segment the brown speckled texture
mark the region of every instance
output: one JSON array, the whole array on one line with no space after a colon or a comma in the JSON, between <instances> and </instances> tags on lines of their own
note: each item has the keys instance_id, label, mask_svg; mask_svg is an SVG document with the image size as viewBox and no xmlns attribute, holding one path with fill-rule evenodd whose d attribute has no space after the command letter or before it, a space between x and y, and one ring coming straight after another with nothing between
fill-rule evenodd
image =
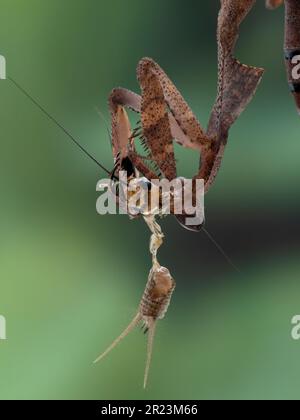
<instances>
[{"instance_id":1,"label":"brown speckled texture","mask_svg":"<svg viewBox=\"0 0 300 420\"><path fill-rule=\"evenodd\" d=\"M195 178L204 179L206 192L209 190L220 168L230 128L246 107L253 97L263 74L263 69L243 65L234 58L234 50L238 35L240 25L254 5L256 0L222 0L218 24L218 92L216 101L212 111L207 134L203 129L187 103L178 90L159 65L149 58L145 58L138 64L137 75L142 93L141 97L129 91L120 88L113 91L109 103L112 116L112 140L117 174L122 167L122 159L127 156L139 172L149 179L155 179L161 175L172 181L177 175L173 144L173 139L185 147L201 151L201 161L199 171ZM126 143L126 137L131 130L126 113L125 107L141 114L141 126L134 131ZM135 138L140 138L149 153L144 157L137 155L135 148ZM186 220L181 217L179 222ZM149 166L149 159L153 164Z\"/></svg>"},{"instance_id":2,"label":"brown speckled texture","mask_svg":"<svg viewBox=\"0 0 300 420\"><path fill-rule=\"evenodd\" d=\"M232 125L245 109L253 97L264 72L264 69L243 65L234 58L234 50L238 37L240 25L255 4L255 0L222 0L218 24L218 59L219 63L218 80L218 92L216 101L211 116L208 128L208 134L214 141L211 148L201 157L201 165L198 177L205 179L206 192L211 187L219 170L227 141L229 130Z\"/></svg>"},{"instance_id":3,"label":"brown speckled texture","mask_svg":"<svg viewBox=\"0 0 300 420\"><path fill-rule=\"evenodd\" d=\"M175 282L170 273L169 270L163 267L159 267L158 269L153 269L150 274L146 288L141 302L139 311L143 318L151 318L154 320L163 319L166 313L170 303L171 298L176 286Z\"/></svg>"},{"instance_id":4,"label":"brown speckled texture","mask_svg":"<svg viewBox=\"0 0 300 420\"><path fill-rule=\"evenodd\" d=\"M142 92L141 118L143 135L146 141L151 153L150 157L156 162L161 171L167 179L171 180L177 178L173 141L169 120L167 104L165 98L163 88L160 80L155 71L156 70L155 63L149 59L143 59L139 64L137 71L138 78Z\"/></svg>"}]
</instances>

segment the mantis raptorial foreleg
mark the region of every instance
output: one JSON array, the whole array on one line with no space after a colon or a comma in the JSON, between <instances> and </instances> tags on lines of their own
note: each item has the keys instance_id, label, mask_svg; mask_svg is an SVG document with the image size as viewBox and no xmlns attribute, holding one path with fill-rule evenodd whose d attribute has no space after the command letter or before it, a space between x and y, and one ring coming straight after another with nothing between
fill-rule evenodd
<instances>
[{"instance_id":1,"label":"mantis raptorial foreleg","mask_svg":"<svg viewBox=\"0 0 300 420\"><path fill-rule=\"evenodd\" d=\"M133 166L137 168L147 179L155 179L157 175L146 166L142 158L135 153L133 147L131 147L131 153L129 147L130 140L132 136L132 132L129 120L126 112L126 108L130 109L135 112L140 113L141 107L141 97L126 89L119 88L113 90L109 98L109 104L112 122L112 137L113 153L115 164L115 172L117 175L120 170L127 170L128 158ZM128 175L133 175L132 173Z\"/></svg>"},{"instance_id":2,"label":"mantis raptorial foreleg","mask_svg":"<svg viewBox=\"0 0 300 420\"><path fill-rule=\"evenodd\" d=\"M142 113L144 113L145 124L150 119L153 126L155 126L159 121L159 116L154 113L150 114L150 118L147 114L147 108L149 105L149 100L153 101L151 106L155 107L156 103L151 96L151 91L153 87L159 88L160 96L160 101L164 101L165 104L169 109L182 133L185 135L182 146L189 147L192 145L192 147L200 151L206 147L210 140L203 129L189 106L173 83L159 65L149 58L145 58L139 62L137 73L142 92Z\"/></svg>"},{"instance_id":3,"label":"mantis raptorial foreleg","mask_svg":"<svg viewBox=\"0 0 300 420\"><path fill-rule=\"evenodd\" d=\"M139 171L148 179L156 179L157 175L149 170L144 160L139 157L133 150L129 151L128 147L130 136L127 137L130 130L129 121L125 109L125 107L137 113L141 113L142 107L142 97L128 90L121 88L115 88L112 92L109 99L109 107L111 112L112 122L112 133L113 151L115 162L119 163L123 159L131 155L131 159ZM180 126L181 119L178 106L173 107L171 104L170 109L176 111L177 122L173 113L167 113L169 124L165 121L165 130L172 133L167 135L184 147L194 149L200 151L201 149L200 144L193 141L194 136L190 128L188 131L192 138L188 137L187 132L185 129L186 122L183 122L183 127ZM141 81L144 86L148 73L151 77L150 71L161 70L152 60L144 59L139 63L139 70L145 62L149 60L149 73L137 70ZM157 150L156 148L160 141L159 136L156 136L156 146L155 144L155 139L151 145L154 149L153 158L161 163L165 160L156 154ZM174 85L165 77L162 83L174 88ZM149 91L145 86L145 99ZM169 104L164 99L164 108ZM191 113L191 110L187 109L185 104L186 113ZM172 162L172 156L167 160ZM200 138L204 133L200 131ZM162 133L166 139L166 134ZM146 112L142 115L148 115ZM173 175L170 173L169 178ZM181 102L184 100L181 97ZM151 104L155 107L156 104Z\"/></svg>"}]
</instances>

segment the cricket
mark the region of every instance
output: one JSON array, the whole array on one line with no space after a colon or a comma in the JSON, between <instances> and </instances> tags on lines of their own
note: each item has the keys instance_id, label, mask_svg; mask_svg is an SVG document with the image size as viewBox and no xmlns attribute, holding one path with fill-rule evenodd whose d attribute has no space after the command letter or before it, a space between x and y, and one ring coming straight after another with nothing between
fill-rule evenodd
<instances>
[{"instance_id":1,"label":"cricket","mask_svg":"<svg viewBox=\"0 0 300 420\"><path fill-rule=\"evenodd\" d=\"M157 259L157 249L161 246L163 235L159 226L153 217L145 217L146 222L153 233L151 239L150 249L152 254L153 264L143 296L137 314L126 329L113 343L95 362L96 363L103 359L114 348L136 327L142 322L145 333L148 334L148 349L147 360L144 379L144 387L146 389L149 372L153 348L153 344L154 340L157 321L164 318L170 304L171 298L176 286L175 282L167 268L161 267Z\"/></svg>"}]
</instances>

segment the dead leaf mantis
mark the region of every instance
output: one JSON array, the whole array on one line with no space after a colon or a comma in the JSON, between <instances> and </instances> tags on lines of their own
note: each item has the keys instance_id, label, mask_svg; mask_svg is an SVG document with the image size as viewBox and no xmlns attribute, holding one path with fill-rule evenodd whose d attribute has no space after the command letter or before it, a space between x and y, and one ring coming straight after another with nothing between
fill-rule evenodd
<instances>
[{"instance_id":1,"label":"dead leaf mantis","mask_svg":"<svg viewBox=\"0 0 300 420\"><path fill-rule=\"evenodd\" d=\"M267 0L267 7L270 9L274 9L285 3L285 40L284 51L289 87L295 99L297 110L300 116L300 0Z\"/></svg>"},{"instance_id":2,"label":"dead leaf mantis","mask_svg":"<svg viewBox=\"0 0 300 420\"><path fill-rule=\"evenodd\" d=\"M203 128L185 100L161 67L150 58L144 58L138 65L137 76L141 89L141 96L122 88L114 89L109 98L109 104L112 120L112 142L115 165L112 176L117 177L120 171L127 171L129 177L136 177L141 174L150 181L162 177L172 181L177 175L174 148L174 140L184 147L193 149L201 154L199 170L194 179L204 179L206 193L210 189L218 173L226 146L230 128L245 109L253 97L263 74L263 69L243 65L233 56L240 25L254 5L255 0L222 0L218 23L218 92L207 130ZM154 257L154 261L146 289L137 314L125 331L118 338L96 361L102 360L142 319L149 330L148 353L144 385L146 386L151 358L156 322L165 315L175 284L168 270L157 264L156 253L162 239L160 228L153 219L146 219L153 233L151 250ZM141 117L140 126L132 130L126 109L139 113ZM135 143L139 139L147 151L147 156L142 156L137 153ZM198 232L202 226L186 227L186 216L176 216L183 226ZM149 313L149 308L154 310Z\"/></svg>"}]
</instances>

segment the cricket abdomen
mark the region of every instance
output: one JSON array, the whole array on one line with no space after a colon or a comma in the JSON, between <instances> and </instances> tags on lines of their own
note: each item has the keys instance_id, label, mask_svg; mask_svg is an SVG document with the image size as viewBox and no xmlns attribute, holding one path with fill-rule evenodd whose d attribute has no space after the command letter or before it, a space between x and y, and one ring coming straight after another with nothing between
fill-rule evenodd
<instances>
[{"instance_id":1,"label":"cricket abdomen","mask_svg":"<svg viewBox=\"0 0 300 420\"><path fill-rule=\"evenodd\" d=\"M163 267L159 267L151 270L146 288L140 304L140 313L146 322L147 318L151 318L155 320L159 319L163 319L168 309L176 284L169 271L169 270Z\"/></svg>"}]
</instances>

